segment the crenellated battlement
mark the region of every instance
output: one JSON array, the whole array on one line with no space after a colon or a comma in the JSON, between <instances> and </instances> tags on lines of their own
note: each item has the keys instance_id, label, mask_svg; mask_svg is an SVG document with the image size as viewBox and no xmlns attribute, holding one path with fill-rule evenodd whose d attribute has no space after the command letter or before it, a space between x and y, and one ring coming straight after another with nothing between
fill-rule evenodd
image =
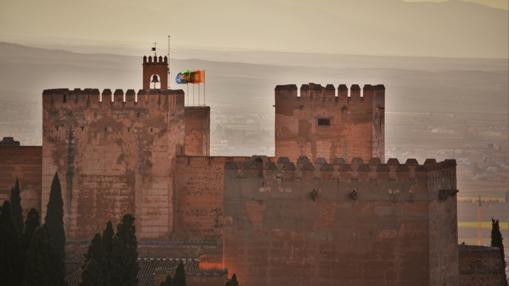
<instances>
[{"instance_id":1,"label":"crenellated battlement","mask_svg":"<svg viewBox=\"0 0 509 286\"><path fill-rule=\"evenodd\" d=\"M456 160L446 160L439 162L428 158L423 164L419 164L415 158L407 159L405 163L400 163L397 159L391 158L386 163L382 162L377 158L373 158L368 161L364 161L360 158L353 158L350 162L346 162L342 157L329 162L323 158L319 158L313 162L307 156L300 156L296 162L291 162L287 157L280 157L277 160L267 157L254 156L246 160L239 162L230 161L225 163L225 169L236 173L240 176L253 177L263 177L267 179L275 178L279 177L283 178L316 178L324 180L337 179L342 180L347 180L368 181L374 179L381 179L394 180L414 178L421 176L425 176L430 172L454 169L456 165Z\"/></svg>"},{"instance_id":2,"label":"crenellated battlement","mask_svg":"<svg viewBox=\"0 0 509 286\"><path fill-rule=\"evenodd\" d=\"M340 103L372 102L375 97L385 97L385 85L364 85L362 89L358 84L354 84L349 87L341 83L336 89L333 84L327 84L325 87L319 84L310 83L310 84L302 84L299 90L296 84L284 85L277 85L275 89L276 105L280 102L285 101L310 102L320 102L329 103L333 102Z\"/></svg>"},{"instance_id":3,"label":"crenellated battlement","mask_svg":"<svg viewBox=\"0 0 509 286\"><path fill-rule=\"evenodd\" d=\"M143 59L143 63L144 65L149 64L166 64L168 63L168 59L167 56L161 57L163 56L144 56Z\"/></svg>"},{"instance_id":4,"label":"crenellated battlement","mask_svg":"<svg viewBox=\"0 0 509 286\"><path fill-rule=\"evenodd\" d=\"M43 91L43 103L48 106L74 106L91 107L96 106L100 107L111 106L115 107L126 106L141 106L162 107L166 106L175 107L184 107L184 94L183 90L155 89L141 89L137 92L133 89L129 89L125 91L121 89L117 89L113 91L110 89L105 89L101 92L97 89L87 88L85 89L47 89Z\"/></svg>"}]
</instances>

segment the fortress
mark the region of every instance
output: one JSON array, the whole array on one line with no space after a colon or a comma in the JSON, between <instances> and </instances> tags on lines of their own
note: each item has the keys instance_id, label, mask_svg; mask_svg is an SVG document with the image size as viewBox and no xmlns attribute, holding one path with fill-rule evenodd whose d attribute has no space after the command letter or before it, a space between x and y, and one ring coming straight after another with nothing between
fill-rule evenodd
<instances>
[{"instance_id":1,"label":"fortress","mask_svg":"<svg viewBox=\"0 0 509 286\"><path fill-rule=\"evenodd\" d=\"M242 286L266 285L459 285L459 271L456 204L456 164L454 160L439 162L429 158L422 165L412 158L402 162L384 158L384 105L385 89L383 85L322 86L316 84L302 85L299 92L296 85L280 85L275 88L275 156L231 157L210 156L210 108L206 106L185 106L183 90L168 90L168 65L166 57L143 57L143 90L135 90L52 89L43 91L43 145L31 147L5 141L0 147L0 200L8 199L8 191L17 176L21 181L23 210L35 207L44 217L53 175L59 173L63 192L69 276L77 269L90 240L111 219L115 225L124 213L135 214L140 256L142 261L169 261L175 258L198 262L197 270L191 274L191 285L223 285L225 271L236 273ZM161 266L150 271L152 281L167 268ZM157 89L150 89L154 74L161 82Z\"/></svg>"}]
</instances>

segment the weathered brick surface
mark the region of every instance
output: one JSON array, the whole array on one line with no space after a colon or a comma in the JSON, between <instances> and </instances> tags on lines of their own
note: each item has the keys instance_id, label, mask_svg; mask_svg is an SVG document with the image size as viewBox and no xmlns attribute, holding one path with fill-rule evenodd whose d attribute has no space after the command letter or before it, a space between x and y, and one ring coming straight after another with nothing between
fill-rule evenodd
<instances>
[{"instance_id":1,"label":"weathered brick surface","mask_svg":"<svg viewBox=\"0 0 509 286\"><path fill-rule=\"evenodd\" d=\"M503 283L504 279L500 252L498 248L468 245L459 245L459 270L460 278L459 286L499 286L508 285Z\"/></svg>"},{"instance_id":2,"label":"weathered brick surface","mask_svg":"<svg viewBox=\"0 0 509 286\"><path fill-rule=\"evenodd\" d=\"M173 228L173 193L176 155L182 153L184 141L184 111L182 91L160 90L142 90L138 93L136 102L134 91L130 90L124 95L120 89L113 94L107 89L102 94L102 102L98 90L78 90L72 91L64 90L46 90L43 95L43 147L42 206L46 205L53 175L58 172L61 181L64 201L66 234L69 240L88 240L111 219L115 225L123 214L130 213L135 214L138 237L142 239L157 239L168 238Z\"/></svg>"},{"instance_id":3,"label":"weathered brick surface","mask_svg":"<svg viewBox=\"0 0 509 286\"><path fill-rule=\"evenodd\" d=\"M15 183L16 178L19 179L21 194L21 203L25 217L30 208L34 208L40 212L41 206L41 189L42 167L42 147L38 146L18 146L0 145L0 204L9 199L11 189Z\"/></svg>"},{"instance_id":4,"label":"weathered brick surface","mask_svg":"<svg viewBox=\"0 0 509 286\"><path fill-rule=\"evenodd\" d=\"M431 274L430 285L458 285L458 249L456 245L458 241L457 218L457 201L452 199L440 200L431 200L429 204L429 231L430 253L430 268ZM433 199L439 196L441 191L446 192L449 190L456 191L456 172L455 168L433 170L428 172L428 192ZM430 165L435 161L428 161Z\"/></svg>"},{"instance_id":5,"label":"weathered brick surface","mask_svg":"<svg viewBox=\"0 0 509 286\"><path fill-rule=\"evenodd\" d=\"M224 163L229 162L242 161L247 159L247 157L204 157L178 156L177 161L176 186L177 192L175 198L176 203L175 216L175 234L179 239L196 240L217 240L222 233L223 202L224 180Z\"/></svg>"},{"instance_id":6,"label":"weathered brick surface","mask_svg":"<svg viewBox=\"0 0 509 286\"><path fill-rule=\"evenodd\" d=\"M210 107L206 106L191 106L189 107L185 107L185 147L184 154L190 156L210 156Z\"/></svg>"},{"instance_id":7,"label":"weathered brick surface","mask_svg":"<svg viewBox=\"0 0 509 286\"><path fill-rule=\"evenodd\" d=\"M320 157L330 160L341 157L350 160L355 157L359 157L365 160L375 157L384 160L384 107L385 87L366 85L363 90L362 97L360 87L356 85L351 85L349 97L347 87L343 85L338 86L337 95L333 85L322 86L315 84L301 85L300 96L297 96L297 85L276 86L275 92L276 124L275 145L276 157L287 157L291 160L296 160L301 154L314 160ZM319 119L329 119L330 126L319 125Z\"/></svg>"},{"instance_id":8,"label":"weathered brick surface","mask_svg":"<svg viewBox=\"0 0 509 286\"><path fill-rule=\"evenodd\" d=\"M462 283L472 276L477 281L492 281L492 273L478 273L472 269L479 254L460 254L468 264L458 264L455 161L437 162L430 160L419 166L414 159L402 164L393 159L384 164L374 158L384 159L384 86L338 86L302 85L299 97L295 85L277 86L275 92L275 126L276 158L260 157L209 157L210 141L210 107L184 107L184 92L167 90L168 61L163 57L145 57L143 61L143 91L114 91L53 89L43 92L43 147L0 146L0 200L5 200L16 177L21 179L23 207L37 206L44 214L53 175L58 172L62 186L67 240L67 263L79 268L90 239L111 219L115 226L125 213L135 214L140 256L148 257L192 257L200 259L200 272L228 268L230 273L237 273L242 285L457 285L460 267ZM196 277L198 285L222 284L224 280ZM151 77L159 74L161 89L149 90ZM307 155L313 163L300 155Z\"/></svg>"},{"instance_id":9,"label":"weathered brick surface","mask_svg":"<svg viewBox=\"0 0 509 286\"><path fill-rule=\"evenodd\" d=\"M225 174L225 264L231 273L237 273L243 285L368 285L457 285L457 251L456 234L445 226L440 229L430 223L429 216L440 216L432 204L455 204L454 191L440 200L438 192L430 181L433 172L443 172L440 187L455 190L455 178L447 176L454 173L456 163L448 161L435 165L417 166L411 163L401 165L393 160L386 164L362 164L358 161L348 165L314 165L301 159L295 171L291 163L281 162L277 167L266 157L258 161L251 160L238 164L227 163ZM435 273L433 254L430 247L446 246L445 252L439 254L441 261L451 263L441 265L439 273Z\"/></svg>"}]
</instances>

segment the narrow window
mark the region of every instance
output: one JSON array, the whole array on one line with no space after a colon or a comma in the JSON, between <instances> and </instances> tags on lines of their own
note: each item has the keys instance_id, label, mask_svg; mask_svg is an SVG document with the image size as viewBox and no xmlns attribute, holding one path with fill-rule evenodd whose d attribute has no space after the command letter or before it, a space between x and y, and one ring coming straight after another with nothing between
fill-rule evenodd
<instances>
[{"instance_id":1,"label":"narrow window","mask_svg":"<svg viewBox=\"0 0 509 286\"><path fill-rule=\"evenodd\" d=\"M330 126L330 118L319 118L318 121L318 126L321 126L326 127Z\"/></svg>"}]
</instances>

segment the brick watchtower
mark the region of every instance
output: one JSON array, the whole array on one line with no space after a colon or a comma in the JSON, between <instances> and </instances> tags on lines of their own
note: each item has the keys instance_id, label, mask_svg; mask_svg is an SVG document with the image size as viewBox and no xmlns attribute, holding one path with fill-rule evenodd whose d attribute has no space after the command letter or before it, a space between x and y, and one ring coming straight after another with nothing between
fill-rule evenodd
<instances>
[{"instance_id":1,"label":"brick watchtower","mask_svg":"<svg viewBox=\"0 0 509 286\"><path fill-rule=\"evenodd\" d=\"M143 56L143 89L168 89L168 75L169 69L167 56Z\"/></svg>"},{"instance_id":2,"label":"brick watchtower","mask_svg":"<svg viewBox=\"0 0 509 286\"><path fill-rule=\"evenodd\" d=\"M320 157L330 160L337 158L343 158L347 160L357 157L367 161L373 157L384 160L384 109L385 87L381 85L365 85L361 97L361 87L357 85L352 85L349 90L346 85L338 85L337 92L333 85L322 86L314 83L301 85L299 97L297 85L278 85L275 90L275 153L276 157L287 157L291 160L296 160L301 156L307 156L314 161Z\"/></svg>"}]
</instances>

